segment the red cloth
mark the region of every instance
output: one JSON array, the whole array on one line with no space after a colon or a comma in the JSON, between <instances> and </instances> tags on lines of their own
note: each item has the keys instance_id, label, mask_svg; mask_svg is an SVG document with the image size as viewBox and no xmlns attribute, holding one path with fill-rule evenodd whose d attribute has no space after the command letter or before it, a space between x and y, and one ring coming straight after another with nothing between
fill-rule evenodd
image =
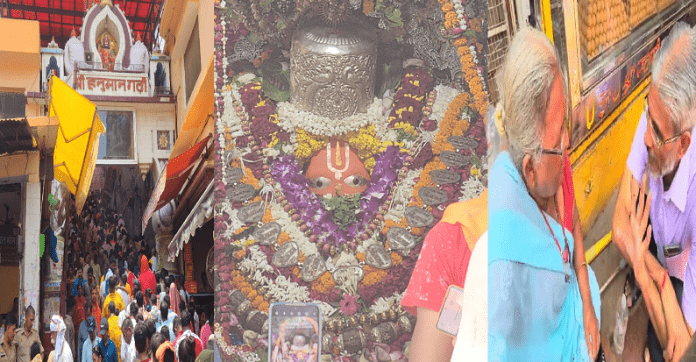
<instances>
[{"instance_id":1,"label":"red cloth","mask_svg":"<svg viewBox=\"0 0 696 362\"><path fill-rule=\"evenodd\" d=\"M401 303L402 307L411 314L416 315L416 308L420 307L439 312L449 284L463 287L471 255L471 251L466 241L460 224L452 224L440 221L425 237L422 250Z\"/></svg>"},{"instance_id":2,"label":"red cloth","mask_svg":"<svg viewBox=\"0 0 696 362\"><path fill-rule=\"evenodd\" d=\"M565 228L572 232L573 231L574 213L574 188L572 176L572 171L569 157L567 154L564 161L563 178L562 185L563 191L564 209L564 215L563 224Z\"/></svg>"},{"instance_id":3,"label":"red cloth","mask_svg":"<svg viewBox=\"0 0 696 362\"><path fill-rule=\"evenodd\" d=\"M145 294L145 292L149 287L154 295L156 291L156 281L154 273L149 269L149 267L146 256L143 255L141 258L141 262L140 275L138 279L140 283L143 294Z\"/></svg>"},{"instance_id":4,"label":"red cloth","mask_svg":"<svg viewBox=\"0 0 696 362\"><path fill-rule=\"evenodd\" d=\"M86 300L84 296L79 296L74 298L76 303L73 315L74 325L79 326L80 326L81 322L86 319L84 305L85 307Z\"/></svg>"},{"instance_id":5,"label":"red cloth","mask_svg":"<svg viewBox=\"0 0 696 362\"><path fill-rule=\"evenodd\" d=\"M206 323L201 330L201 340L203 344L204 342L206 345L209 338L212 333L209 323L206 322Z\"/></svg>"},{"instance_id":6,"label":"red cloth","mask_svg":"<svg viewBox=\"0 0 696 362\"><path fill-rule=\"evenodd\" d=\"M179 302L181 299L180 294L176 287L175 283L171 283L170 286L169 290L170 302L170 309L178 316L182 315L179 309Z\"/></svg>"},{"instance_id":7,"label":"red cloth","mask_svg":"<svg viewBox=\"0 0 696 362\"><path fill-rule=\"evenodd\" d=\"M101 315L101 308L100 308L98 303L92 303L92 314L95 318L96 322L97 320L96 327L97 335L99 335L100 325L102 316Z\"/></svg>"},{"instance_id":8,"label":"red cloth","mask_svg":"<svg viewBox=\"0 0 696 362\"><path fill-rule=\"evenodd\" d=\"M134 289L134 282L136 279L135 275L130 270L128 273L127 283L130 287L130 290L133 291ZM133 297L132 292L131 293L131 297Z\"/></svg>"}]
</instances>

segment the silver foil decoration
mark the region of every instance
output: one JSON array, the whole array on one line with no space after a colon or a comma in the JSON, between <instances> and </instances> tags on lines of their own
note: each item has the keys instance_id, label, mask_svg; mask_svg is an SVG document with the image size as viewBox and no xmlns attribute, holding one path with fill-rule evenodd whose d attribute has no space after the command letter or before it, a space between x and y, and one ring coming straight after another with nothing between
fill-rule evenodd
<instances>
[{"instance_id":1,"label":"silver foil decoration","mask_svg":"<svg viewBox=\"0 0 696 362\"><path fill-rule=\"evenodd\" d=\"M377 49L375 43L368 39L344 28L314 27L297 31L293 36L291 50L291 79L290 86L292 103L309 112L333 119L341 119L357 113L365 113L374 99L375 70L377 57Z\"/></svg>"},{"instance_id":2,"label":"silver foil decoration","mask_svg":"<svg viewBox=\"0 0 696 362\"><path fill-rule=\"evenodd\" d=\"M262 54L263 50L263 41L252 42L247 37L241 37L234 45L233 53L229 59L230 64L240 60L246 60L252 62Z\"/></svg>"}]
</instances>

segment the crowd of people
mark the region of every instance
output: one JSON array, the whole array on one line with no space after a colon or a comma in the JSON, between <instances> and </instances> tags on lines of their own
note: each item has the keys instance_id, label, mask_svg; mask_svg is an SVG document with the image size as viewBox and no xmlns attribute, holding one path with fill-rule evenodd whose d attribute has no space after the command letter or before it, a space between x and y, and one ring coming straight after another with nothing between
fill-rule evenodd
<instances>
[{"instance_id":1,"label":"crowd of people","mask_svg":"<svg viewBox=\"0 0 696 362\"><path fill-rule=\"evenodd\" d=\"M141 255L137 267L133 260L129 263L114 255L97 253L82 264L82 257L74 267L75 278L68 283L65 315L54 315L50 322L51 339L54 349L48 356L47 362L177 362L212 361L214 344L213 332L214 318L212 305L198 309L195 300L183 287L183 277L171 275L164 269L158 273L151 271L147 255ZM0 362L24 362L43 361L44 350L37 330L32 328L35 318L35 311L30 305L25 312L25 325L19 330L16 316L9 314L5 319L5 330L0 348ZM101 280L94 273L104 270Z\"/></svg>"}]
</instances>

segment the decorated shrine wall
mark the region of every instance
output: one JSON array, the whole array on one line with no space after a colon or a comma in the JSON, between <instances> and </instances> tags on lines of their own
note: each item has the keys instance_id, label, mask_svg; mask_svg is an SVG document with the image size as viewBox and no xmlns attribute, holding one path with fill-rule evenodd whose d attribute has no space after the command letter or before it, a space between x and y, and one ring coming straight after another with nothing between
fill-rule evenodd
<instances>
[{"instance_id":1,"label":"decorated shrine wall","mask_svg":"<svg viewBox=\"0 0 696 362\"><path fill-rule=\"evenodd\" d=\"M322 319L322 354L342 357L344 361L407 360L415 318L400 306L427 233L442 217L447 205L479 196L487 185L488 169L484 116L487 112L486 47L486 2L450 0L364 1L274 1L253 1L250 8L239 6L238 1L216 1L216 49L215 218L216 316L218 344L227 361L254 357L267 361L268 313L272 302L308 302L320 304ZM272 340L287 338L272 333Z\"/></svg>"}]
</instances>

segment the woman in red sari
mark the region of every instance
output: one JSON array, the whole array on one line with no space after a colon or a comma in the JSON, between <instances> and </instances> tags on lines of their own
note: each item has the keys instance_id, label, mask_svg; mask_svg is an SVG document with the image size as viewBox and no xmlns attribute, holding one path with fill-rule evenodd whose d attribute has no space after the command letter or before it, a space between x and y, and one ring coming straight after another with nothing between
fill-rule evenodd
<instances>
[{"instance_id":1,"label":"woman in red sari","mask_svg":"<svg viewBox=\"0 0 696 362\"><path fill-rule=\"evenodd\" d=\"M85 298L83 289L81 284L77 284L77 295L75 298L75 307L72 318L73 316L74 325L79 327L82 321L86 319L84 307L86 302L86 298Z\"/></svg>"}]
</instances>

